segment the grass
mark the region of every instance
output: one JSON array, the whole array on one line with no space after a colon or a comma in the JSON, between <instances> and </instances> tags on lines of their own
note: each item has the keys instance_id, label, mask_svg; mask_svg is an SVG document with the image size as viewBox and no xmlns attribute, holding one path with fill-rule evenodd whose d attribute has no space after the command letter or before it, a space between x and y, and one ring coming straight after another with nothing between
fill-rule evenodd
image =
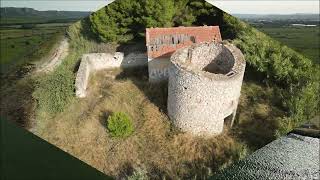
<instances>
[{"instance_id":1,"label":"grass","mask_svg":"<svg viewBox=\"0 0 320 180\"><path fill-rule=\"evenodd\" d=\"M33 81L32 77L27 77L17 80L10 80L7 82L1 81L2 83L0 89L1 99L0 103L1 107L0 114L1 118L2 118L15 122L20 126L28 129L33 126L34 113L35 109L35 104L33 100L31 95L34 90Z\"/></svg>"},{"instance_id":2,"label":"grass","mask_svg":"<svg viewBox=\"0 0 320 180\"><path fill-rule=\"evenodd\" d=\"M19 125L28 129L32 127L34 122L36 106L35 102L31 95L34 91L35 77L28 73L32 72L36 65L41 63L46 57L50 56L58 41L62 40L63 36L63 27L37 27L34 29L0 28L1 40L0 45L1 84L0 92L1 98L1 111L0 113L1 117L12 121L18 123Z\"/></svg>"},{"instance_id":3,"label":"grass","mask_svg":"<svg viewBox=\"0 0 320 180\"><path fill-rule=\"evenodd\" d=\"M31 16L27 16L25 17L4 17L0 19L0 25L4 26L11 25L31 24L37 24L56 23L71 23L75 22L80 19L81 19L81 17L75 18L65 18L67 17L61 18L54 17L48 18L34 16L30 17Z\"/></svg>"},{"instance_id":4,"label":"grass","mask_svg":"<svg viewBox=\"0 0 320 180\"><path fill-rule=\"evenodd\" d=\"M58 40L62 38L63 32L64 27L40 27L31 30L29 29L15 29L17 28L2 29L0 30L1 38L0 54L1 74L7 74L15 70L26 63L33 63L33 61L38 60L47 55L54 46Z\"/></svg>"},{"instance_id":5,"label":"grass","mask_svg":"<svg viewBox=\"0 0 320 180\"><path fill-rule=\"evenodd\" d=\"M226 128L221 136L211 138L195 137L187 133L182 133L171 125L169 120L165 112L167 94L165 93L167 88L165 84L152 85L148 83L147 74L143 73L146 69L137 69L130 71L116 69L109 71L103 71L98 73L91 77L88 97L80 100L76 100L61 113L56 116L46 120L42 131L38 131L38 135L43 138L105 173L119 178L132 175L136 169L143 169L151 179L160 179L164 178L175 179L188 179L196 177L199 179L207 177L210 173L214 172L245 156L246 152L246 146L238 139L232 136ZM105 122L106 116L106 112L120 112L125 112L131 117L135 130L132 135L124 139L114 139L107 131Z\"/></svg>"},{"instance_id":6,"label":"grass","mask_svg":"<svg viewBox=\"0 0 320 180\"><path fill-rule=\"evenodd\" d=\"M279 118L286 114L276 106L274 105L278 103L277 93L274 88L261 85L254 82L247 81L243 83L238 110L236 121L236 125L234 130L235 136L241 139L246 143L251 150L256 150L260 148L268 143L272 141L277 137L277 133L278 125Z\"/></svg>"},{"instance_id":7,"label":"grass","mask_svg":"<svg viewBox=\"0 0 320 180\"><path fill-rule=\"evenodd\" d=\"M315 63L320 64L320 58L319 60L320 54L319 48L320 46L320 31L319 27L292 27L288 26L280 27L265 27L261 26L263 27L257 27L257 29L267 34L271 37L279 41L300 53L313 60Z\"/></svg>"}]
</instances>

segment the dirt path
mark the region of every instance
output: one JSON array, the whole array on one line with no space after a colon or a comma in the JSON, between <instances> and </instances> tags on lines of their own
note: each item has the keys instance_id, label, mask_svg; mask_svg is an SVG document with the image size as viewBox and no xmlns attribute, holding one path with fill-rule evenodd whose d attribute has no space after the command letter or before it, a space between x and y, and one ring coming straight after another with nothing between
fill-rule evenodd
<instances>
[{"instance_id":1,"label":"dirt path","mask_svg":"<svg viewBox=\"0 0 320 180\"><path fill-rule=\"evenodd\" d=\"M56 67L60 65L64 58L68 55L69 49L69 44L67 38L65 38L60 40L50 52L50 53L40 61L44 63L36 64L39 62L33 63L27 63L18 68L17 70L11 73L1 77L1 84L0 93L1 97L0 106L0 114L1 118L7 119L13 122L15 122L20 126L29 129L33 127L34 119L34 107L35 109L34 99L32 98L32 94L34 90L34 83L31 77L36 74L40 72L49 72L53 71Z\"/></svg>"},{"instance_id":2,"label":"dirt path","mask_svg":"<svg viewBox=\"0 0 320 180\"><path fill-rule=\"evenodd\" d=\"M69 44L67 39L65 37L59 44L57 48L55 48L55 49L50 57L45 62L45 63L40 66L36 71L37 72L52 72L55 68L61 64L63 59L68 55L69 51Z\"/></svg>"}]
</instances>

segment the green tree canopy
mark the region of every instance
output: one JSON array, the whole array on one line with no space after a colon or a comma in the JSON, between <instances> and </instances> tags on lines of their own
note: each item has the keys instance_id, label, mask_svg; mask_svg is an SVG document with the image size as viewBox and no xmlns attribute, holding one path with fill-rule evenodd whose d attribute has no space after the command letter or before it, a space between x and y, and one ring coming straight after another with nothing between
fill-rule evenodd
<instances>
[{"instance_id":1,"label":"green tree canopy","mask_svg":"<svg viewBox=\"0 0 320 180\"><path fill-rule=\"evenodd\" d=\"M168 27L172 26L172 21L175 12L174 7L174 0L118 0L94 13L90 16L90 20L92 25L92 31L96 33L100 39L105 42L125 42L132 39L136 37L141 37L144 33L146 27Z\"/></svg>"},{"instance_id":2,"label":"green tree canopy","mask_svg":"<svg viewBox=\"0 0 320 180\"><path fill-rule=\"evenodd\" d=\"M102 42L125 42L138 37L143 37L145 32L145 28L154 27L170 27L175 26L208 25L221 24L223 17L223 12L210 4L203 0L129 0L117 0L91 15L90 19L92 30L99 38Z\"/></svg>"}]
</instances>

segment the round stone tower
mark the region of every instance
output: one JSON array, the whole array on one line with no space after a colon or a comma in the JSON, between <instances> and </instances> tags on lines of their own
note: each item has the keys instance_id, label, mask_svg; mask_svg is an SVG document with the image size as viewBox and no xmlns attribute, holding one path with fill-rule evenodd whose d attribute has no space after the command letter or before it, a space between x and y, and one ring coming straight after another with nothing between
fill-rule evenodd
<instances>
[{"instance_id":1,"label":"round stone tower","mask_svg":"<svg viewBox=\"0 0 320 180\"><path fill-rule=\"evenodd\" d=\"M175 126L186 132L190 132L196 135L215 135L219 134L223 131L224 119L228 117L232 119L231 124L233 123L239 99L245 68L245 60L243 55L240 50L230 43L224 42L222 43L213 42L209 43L203 43L194 45L178 50L172 55L171 60L172 66L169 74L168 97L168 114Z\"/></svg>"}]
</instances>

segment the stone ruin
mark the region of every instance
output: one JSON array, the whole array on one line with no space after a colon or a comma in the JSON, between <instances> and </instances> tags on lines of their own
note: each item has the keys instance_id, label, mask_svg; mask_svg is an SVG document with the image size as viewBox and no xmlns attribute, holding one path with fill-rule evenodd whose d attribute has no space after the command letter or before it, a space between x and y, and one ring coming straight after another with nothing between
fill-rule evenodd
<instances>
[{"instance_id":1,"label":"stone ruin","mask_svg":"<svg viewBox=\"0 0 320 180\"><path fill-rule=\"evenodd\" d=\"M76 96L80 98L82 98L86 97L87 93L87 87L89 82L89 78L90 74L96 71L104 69L109 69L122 67L125 68L146 65L147 61L146 62L147 58L145 53L131 53L124 57L124 53L120 52L115 52L115 54L105 53L98 53L84 54L82 57L81 61L76 77L75 86L76 92Z\"/></svg>"},{"instance_id":2,"label":"stone ruin","mask_svg":"<svg viewBox=\"0 0 320 180\"><path fill-rule=\"evenodd\" d=\"M149 82L156 82L168 79L168 115L174 125L183 131L191 133L195 135L216 135L222 132L226 119L231 119L230 126L232 126L236 114L245 68L245 60L243 55L240 50L230 43L222 41L218 26L205 26L201 27L155 28L147 29L146 38L147 46L148 50L147 54L143 53L132 53L126 56L119 51L114 54L100 53L87 54L83 55L76 79L76 95L79 97L85 97L90 73L102 69L122 67L130 67L148 65L149 77Z\"/></svg>"},{"instance_id":3,"label":"stone ruin","mask_svg":"<svg viewBox=\"0 0 320 180\"><path fill-rule=\"evenodd\" d=\"M193 134L200 135L204 134L209 135L215 135L220 134L223 130L225 117L232 116L232 125L236 112L245 69L245 60L241 51L231 44L225 43L212 42L210 43L203 43L184 48L176 51L171 58L172 66L169 72L168 97L168 105L167 103L168 114L174 125L182 130Z\"/></svg>"}]
</instances>

